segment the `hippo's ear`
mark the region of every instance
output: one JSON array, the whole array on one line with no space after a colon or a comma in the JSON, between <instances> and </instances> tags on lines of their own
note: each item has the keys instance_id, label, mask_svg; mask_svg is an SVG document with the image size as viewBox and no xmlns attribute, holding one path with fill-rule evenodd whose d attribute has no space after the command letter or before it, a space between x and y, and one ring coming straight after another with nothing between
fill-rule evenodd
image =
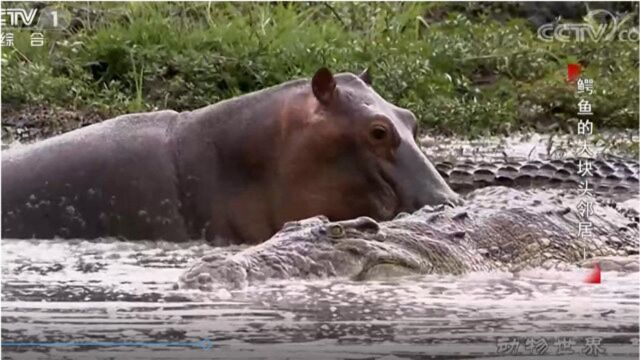
<instances>
[{"instance_id":1,"label":"hippo's ear","mask_svg":"<svg viewBox=\"0 0 640 360\"><path fill-rule=\"evenodd\" d=\"M370 85L372 84L372 79L370 73L369 68L366 68L360 75L359 73L359 78L367 84Z\"/></svg>"},{"instance_id":2,"label":"hippo's ear","mask_svg":"<svg viewBox=\"0 0 640 360\"><path fill-rule=\"evenodd\" d=\"M313 77L311 83L313 92L315 96L320 102L325 104L330 102L334 94L336 87L336 83L334 78L330 70L324 67L318 70Z\"/></svg>"}]
</instances>

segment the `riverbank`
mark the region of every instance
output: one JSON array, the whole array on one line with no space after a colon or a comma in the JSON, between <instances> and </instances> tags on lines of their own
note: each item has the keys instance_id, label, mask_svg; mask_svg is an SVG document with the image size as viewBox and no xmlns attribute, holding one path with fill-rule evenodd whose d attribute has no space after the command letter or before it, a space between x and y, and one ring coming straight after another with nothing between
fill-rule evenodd
<instances>
[{"instance_id":1,"label":"riverbank","mask_svg":"<svg viewBox=\"0 0 640 360\"><path fill-rule=\"evenodd\" d=\"M189 110L297 78L311 76L320 66L328 66L333 70L358 72L368 67L372 71L375 89L390 101L412 110L430 134L482 137L490 134L507 135L517 131L546 131L551 127L567 133L575 128L578 97L574 86L565 83L567 63L581 63L584 77L594 79L594 91L590 98L598 129L638 129L638 41L541 41L536 29L559 14L574 21L591 21L577 2L566 9L526 9L514 4L493 5L430 3L100 3L51 3L46 6L69 16L66 28L45 32L45 47L30 47L31 32L22 28L14 32L14 47L3 47L2 62L2 89L3 123L32 122L33 107L57 108L81 114L80 119L71 114L68 124L57 117L35 121L38 128L59 127L61 131L124 113L162 109ZM637 8L617 10L619 31L637 26Z\"/></svg>"}]
</instances>

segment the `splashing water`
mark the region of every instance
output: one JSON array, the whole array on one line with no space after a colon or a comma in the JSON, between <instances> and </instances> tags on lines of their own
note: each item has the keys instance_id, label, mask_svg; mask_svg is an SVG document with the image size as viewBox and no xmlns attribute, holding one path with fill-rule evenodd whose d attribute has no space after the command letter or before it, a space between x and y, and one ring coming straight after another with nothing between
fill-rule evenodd
<instances>
[{"instance_id":1,"label":"splashing water","mask_svg":"<svg viewBox=\"0 0 640 360\"><path fill-rule=\"evenodd\" d=\"M505 354L503 344L510 340L519 342L517 353L522 356L546 348L546 355L555 355L563 340L573 341L574 358L584 358L586 351L602 351L617 358L638 358L638 273L603 272L602 285L583 284L586 269L561 272L546 270L532 270L516 274L500 272L470 274L463 276L422 275L365 282L337 279L311 281L287 280L274 281L237 291L219 289L209 292L176 289L174 283L187 265L212 249L203 242L186 243L59 240L35 241L3 239L2 248L2 325L3 359L59 358L168 358L307 359L450 358L497 357ZM223 255L241 251L241 247L213 249ZM587 341L600 341L599 347L586 346ZM32 346L13 346L19 342L29 342Z\"/></svg>"}]
</instances>

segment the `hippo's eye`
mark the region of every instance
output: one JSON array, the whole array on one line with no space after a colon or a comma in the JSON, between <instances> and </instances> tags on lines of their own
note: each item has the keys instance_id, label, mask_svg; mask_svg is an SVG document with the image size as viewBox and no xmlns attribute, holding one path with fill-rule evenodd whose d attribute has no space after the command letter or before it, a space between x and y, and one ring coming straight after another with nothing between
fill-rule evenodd
<instances>
[{"instance_id":1,"label":"hippo's eye","mask_svg":"<svg viewBox=\"0 0 640 360\"><path fill-rule=\"evenodd\" d=\"M330 237L335 238L340 238L344 236L345 234L345 230L343 226L339 224L333 224L328 227L328 233Z\"/></svg>"},{"instance_id":2,"label":"hippo's eye","mask_svg":"<svg viewBox=\"0 0 640 360\"><path fill-rule=\"evenodd\" d=\"M387 128L381 125L374 125L371 129L370 134L373 139L378 140L382 140L386 138L388 133Z\"/></svg>"}]
</instances>

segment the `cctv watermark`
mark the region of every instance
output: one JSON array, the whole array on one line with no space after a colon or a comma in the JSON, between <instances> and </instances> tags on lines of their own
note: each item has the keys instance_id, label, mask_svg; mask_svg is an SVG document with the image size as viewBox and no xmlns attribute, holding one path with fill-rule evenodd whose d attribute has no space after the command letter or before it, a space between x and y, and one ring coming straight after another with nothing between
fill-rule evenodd
<instances>
[{"instance_id":1,"label":"cctv watermark","mask_svg":"<svg viewBox=\"0 0 640 360\"><path fill-rule=\"evenodd\" d=\"M0 26L4 29L16 29L29 28L41 30L61 30L66 28L69 24L71 17L70 13L63 9L53 9L45 8L41 9L31 8L0 8Z\"/></svg>"},{"instance_id":2,"label":"cctv watermark","mask_svg":"<svg viewBox=\"0 0 640 360\"><path fill-rule=\"evenodd\" d=\"M556 41L565 42L578 41L576 42L592 41L596 42L617 40L622 41L631 41L638 42L640 39L640 32L637 27L620 29L626 20L619 22L617 17L609 11L598 9L589 12L585 18L594 20L597 15L603 20L598 24L594 21L579 23L547 23L538 28L537 34L539 39L546 42Z\"/></svg>"}]
</instances>

